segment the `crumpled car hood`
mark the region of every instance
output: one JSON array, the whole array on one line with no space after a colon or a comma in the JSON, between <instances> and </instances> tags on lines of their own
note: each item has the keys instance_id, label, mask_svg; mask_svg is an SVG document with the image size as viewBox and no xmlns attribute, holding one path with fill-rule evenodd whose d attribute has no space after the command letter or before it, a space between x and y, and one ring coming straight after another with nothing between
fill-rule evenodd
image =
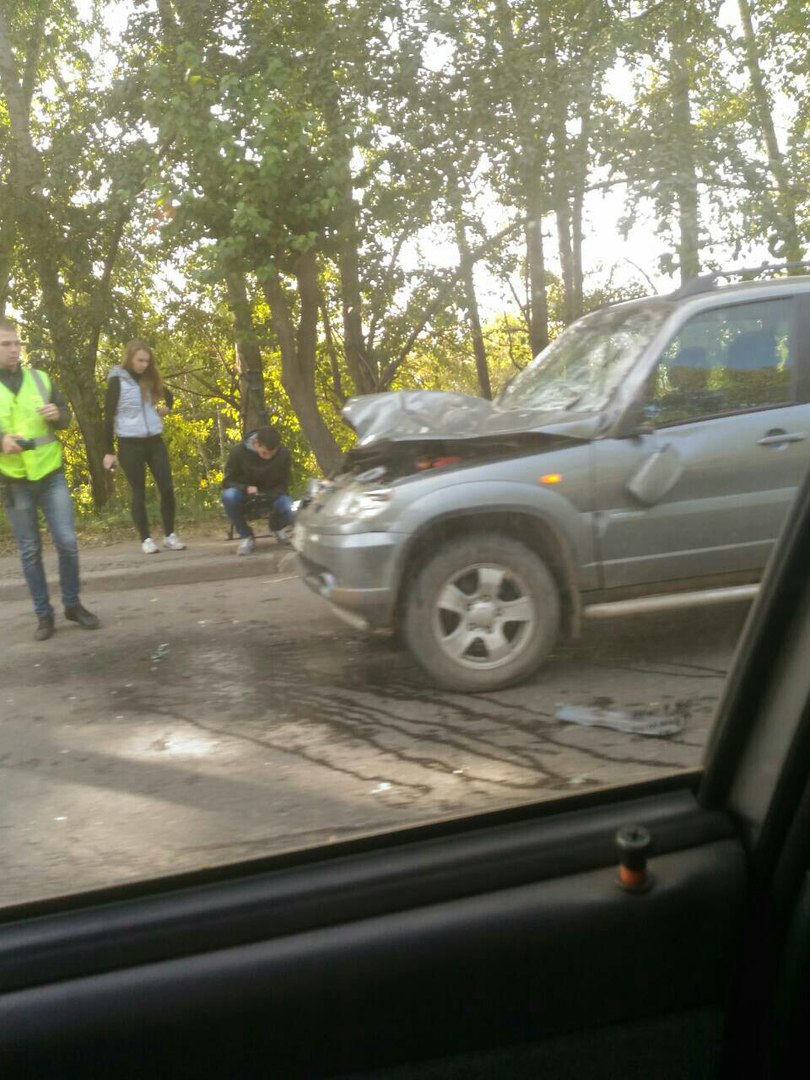
<instances>
[{"instance_id":1,"label":"crumpled car hood","mask_svg":"<svg viewBox=\"0 0 810 1080\"><path fill-rule=\"evenodd\" d=\"M477 397L441 391L394 391L349 399L342 411L343 418L357 433L360 447L365 447L378 440L398 441L402 439L429 440L433 438L448 439L486 438L494 436L543 431L551 431L577 439L592 439L600 428L601 414L578 414L529 410L501 409L496 403Z\"/></svg>"}]
</instances>

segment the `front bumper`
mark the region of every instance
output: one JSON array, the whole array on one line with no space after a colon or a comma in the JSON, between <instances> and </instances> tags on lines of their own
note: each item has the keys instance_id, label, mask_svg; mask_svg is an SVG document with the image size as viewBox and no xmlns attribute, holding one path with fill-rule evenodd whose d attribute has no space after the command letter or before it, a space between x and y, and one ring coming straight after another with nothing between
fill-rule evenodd
<instances>
[{"instance_id":1,"label":"front bumper","mask_svg":"<svg viewBox=\"0 0 810 1080\"><path fill-rule=\"evenodd\" d=\"M401 539L395 534L379 532L357 533L324 533L299 523L294 527L293 542L305 582L309 588L328 601L337 614L353 625L364 629L385 628L392 626L396 596L394 586L394 567L396 548Z\"/></svg>"}]
</instances>

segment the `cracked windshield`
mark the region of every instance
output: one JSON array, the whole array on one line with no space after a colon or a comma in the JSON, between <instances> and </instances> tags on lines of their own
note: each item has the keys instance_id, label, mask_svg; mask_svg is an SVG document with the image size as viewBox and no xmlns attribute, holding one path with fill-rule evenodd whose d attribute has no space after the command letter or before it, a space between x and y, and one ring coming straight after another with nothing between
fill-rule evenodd
<instances>
[{"instance_id":1,"label":"cracked windshield","mask_svg":"<svg viewBox=\"0 0 810 1080\"><path fill-rule=\"evenodd\" d=\"M0 690L0 908L191 872L665 778L699 769L718 700L776 539L810 460L810 239L807 48L810 8L799 0L565 0L293 0L137 0L0 4L0 588L4 634Z\"/></svg>"}]
</instances>

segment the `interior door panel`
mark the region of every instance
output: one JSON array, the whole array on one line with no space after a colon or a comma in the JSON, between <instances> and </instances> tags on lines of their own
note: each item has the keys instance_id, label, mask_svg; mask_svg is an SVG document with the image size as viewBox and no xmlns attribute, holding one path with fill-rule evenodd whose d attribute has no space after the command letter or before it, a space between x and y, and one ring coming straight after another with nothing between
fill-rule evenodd
<instances>
[{"instance_id":1,"label":"interior door panel","mask_svg":"<svg viewBox=\"0 0 810 1080\"><path fill-rule=\"evenodd\" d=\"M126 1076L151 1071L164 1075L330 1075L468 1053L535 1045L574 1031L632 1025L637 1043L650 1017L680 1018L686 1028L723 1015L746 896L745 856L725 815L702 812L688 789L553 817L479 830L473 837L416 840L380 858L351 856L246 881L241 905L236 886L202 886L200 896L165 897L134 931L120 905L88 914L57 915L3 928L2 971L6 992L0 1000L0 1035L5 1072L82 1075L90 1054L96 1068ZM629 821L646 824L654 838L653 887L637 896L618 885L613 827ZM420 901L394 886L406 878L425 888ZM211 911L218 912L217 930L209 934ZM176 917L185 904L187 923Z\"/></svg>"}]
</instances>

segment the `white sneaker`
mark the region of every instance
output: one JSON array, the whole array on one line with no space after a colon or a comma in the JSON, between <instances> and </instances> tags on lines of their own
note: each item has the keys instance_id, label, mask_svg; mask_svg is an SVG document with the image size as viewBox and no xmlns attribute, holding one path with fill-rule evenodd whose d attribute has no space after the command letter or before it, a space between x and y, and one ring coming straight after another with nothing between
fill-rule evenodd
<instances>
[{"instance_id":1,"label":"white sneaker","mask_svg":"<svg viewBox=\"0 0 810 1080\"><path fill-rule=\"evenodd\" d=\"M237 555L242 556L251 554L255 550L256 544L254 537L247 537L240 540L237 550Z\"/></svg>"},{"instance_id":2,"label":"white sneaker","mask_svg":"<svg viewBox=\"0 0 810 1080\"><path fill-rule=\"evenodd\" d=\"M184 550L186 546L174 532L165 537L163 544L164 547L170 550L177 551Z\"/></svg>"},{"instance_id":3,"label":"white sneaker","mask_svg":"<svg viewBox=\"0 0 810 1080\"><path fill-rule=\"evenodd\" d=\"M292 525L287 525L276 531L275 535L278 541L283 544L287 544L291 541L293 533L293 529Z\"/></svg>"},{"instance_id":4,"label":"white sneaker","mask_svg":"<svg viewBox=\"0 0 810 1080\"><path fill-rule=\"evenodd\" d=\"M151 537L147 537L142 543L141 547L143 554L150 554L157 553L159 549L156 543Z\"/></svg>"}]
</instances>

